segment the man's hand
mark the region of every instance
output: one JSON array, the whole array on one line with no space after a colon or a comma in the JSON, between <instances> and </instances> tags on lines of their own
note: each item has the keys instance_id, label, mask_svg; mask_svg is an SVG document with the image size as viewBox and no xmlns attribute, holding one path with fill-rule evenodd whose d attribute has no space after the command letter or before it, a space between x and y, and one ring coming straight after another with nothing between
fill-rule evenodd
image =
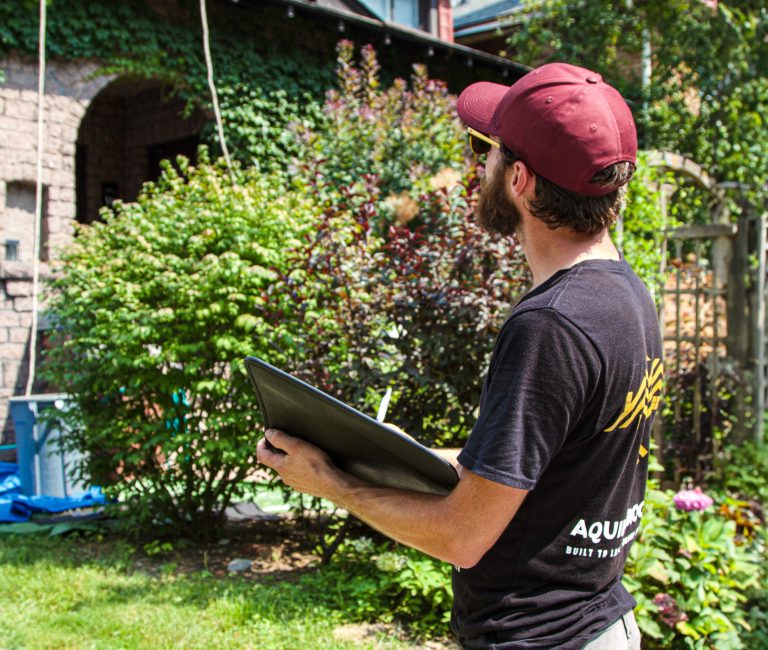
<instances>
[{"instance_id":1,"label":"man's hand","mask_svg":"<svg viewBox=\"0 0 768 650\"><path fill-rule=\"evenodd\" d=\"M332 499L338 494L340 488L348 484L351 477L337 468L324 451L313 445L277 429L269 429L257 445L257 461L275 470L286 485L296 490L313 496Z\"/></svg>"}]
</instances>

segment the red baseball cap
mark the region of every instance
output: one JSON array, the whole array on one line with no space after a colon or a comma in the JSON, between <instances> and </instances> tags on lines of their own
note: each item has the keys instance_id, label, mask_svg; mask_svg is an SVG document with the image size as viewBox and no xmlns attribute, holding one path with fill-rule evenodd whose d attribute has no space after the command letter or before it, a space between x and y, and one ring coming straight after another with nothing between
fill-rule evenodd
<instances>
[{"instance_id":1,"label":"red baseball cap","mask_svg":"<svg viewBox=\"0 0 768 650\"><path fill-rule=\"evenodd\" d=\"M477 82L467 87L458 98L457 111L462 120L471 127L486 134L499 136L502 142L534 171L556 185L581 195L594 196L604 195L618 188L597 185L589 182L598 171L618 162L636 162L637 134L631 111L618 91L603 81L600 75L587 69L564 63L550 63L533 70L509 87L489 82Z\"/></svg>"}]
</instances>

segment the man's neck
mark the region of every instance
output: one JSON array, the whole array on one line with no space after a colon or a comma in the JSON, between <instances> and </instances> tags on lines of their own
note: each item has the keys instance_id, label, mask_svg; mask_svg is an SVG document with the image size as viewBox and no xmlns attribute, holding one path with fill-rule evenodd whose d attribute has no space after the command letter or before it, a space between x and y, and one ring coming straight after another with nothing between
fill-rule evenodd
<instances>
[{"instance_id":1,"label":"man's neck","mask_svg":"<svg viewBox=\"0 0 768 650\"><path fill-rule=\"evenodd\" d=\"M572 266L583 261L593 259L620 260L620 256L606 229L595 235L584 235L564 228L548 229L544 223L537 219L531 217L523 219L519 240L533 275L533 287L539 286L558 271Z\"/></svg>"}]
</instances>

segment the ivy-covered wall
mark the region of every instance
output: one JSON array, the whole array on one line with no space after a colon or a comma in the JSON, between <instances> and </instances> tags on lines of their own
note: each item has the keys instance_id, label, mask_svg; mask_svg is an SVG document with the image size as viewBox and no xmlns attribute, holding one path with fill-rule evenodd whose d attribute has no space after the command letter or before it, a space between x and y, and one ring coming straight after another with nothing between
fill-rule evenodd
<instances>
[{"instance_id":1,"label":"ivy-covered wall","mask_svg":"<svg viewBox=\"0 0 768 650\"><path fill-rule=\"evenodd\" d=\"M209 2L210 39L217 84L221 89L222 111L233 153L245 163L263 164L293 150L284 126L298 120L312 121L326 90L332 85L336 43L342 36L360 45L371 42L378 50L385 84L396 76L409 77L413 62L427 63L432 78L444 79L453 92L478 79L512 83L522 72L513 68L504 69L448 48L429 46L394 33L388 35L351 22L343 22L343 33L338 20L296 10L291 18L283 5L259 2ZM204 61L198 3L187 0L129 0L117 3L104 0L61 0L52 2L48 13L47 50L48 59L99 61L103 73L164 80L187 102L210 106ZM0 55L37 56L38 20L37 3L26 1L19 7L9 3L0 4Z\"/></svg>"}]
</instances>

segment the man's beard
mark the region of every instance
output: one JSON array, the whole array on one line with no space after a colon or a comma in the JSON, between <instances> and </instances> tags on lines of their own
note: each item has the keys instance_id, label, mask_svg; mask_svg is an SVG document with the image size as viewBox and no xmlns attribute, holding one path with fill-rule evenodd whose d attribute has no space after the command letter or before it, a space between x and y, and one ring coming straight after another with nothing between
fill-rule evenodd
<instances>
[{"instance_id":1,"label":"man's beard","mask_svg":"<svg viewBox=\"0 0 768 650\"><path fill-rule=\"evenodd\" d=\"M492 234L499 234L503 236L513 236L521 221L521 214L513 202L509 199L505 183L506 177L506 168L501 164L496 166L494 173L490 176L486 176L481 182L479 197L475 210L475 215L478 223L483 229Z\"/></svg>"}]
</instances>

